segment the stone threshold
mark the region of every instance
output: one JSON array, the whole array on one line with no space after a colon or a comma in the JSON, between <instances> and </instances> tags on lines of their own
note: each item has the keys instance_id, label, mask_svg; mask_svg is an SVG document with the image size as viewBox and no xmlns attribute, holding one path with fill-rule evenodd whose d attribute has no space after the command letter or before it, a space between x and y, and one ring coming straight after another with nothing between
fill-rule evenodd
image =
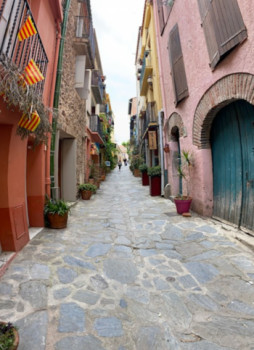
<instances>
[{"instance_id":1,"label":"stone threshold","mask_svg":"<svg viewBox=\"0 0 254 350\"><path fill-rule=\"evenodd\" d=\"M12 261L16 256L19 253L17 252L1 252L0 255L0 278L3 276L6 270ZM44 227L30 227L29 230L29 237L31 241L37 234L38 234L42 231Z\"/></svg>"}]
</instances>

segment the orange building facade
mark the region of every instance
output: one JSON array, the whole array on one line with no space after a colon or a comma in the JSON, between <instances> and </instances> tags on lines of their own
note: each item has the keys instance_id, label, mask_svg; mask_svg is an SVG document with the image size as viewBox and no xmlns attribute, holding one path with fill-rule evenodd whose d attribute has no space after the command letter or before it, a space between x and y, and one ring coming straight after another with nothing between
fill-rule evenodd
<instances>
[{"instance_id":1,"label":"orange building facade","mask_svg":"<svg viewBox=\"0 0 254 350\"><path fill-rule=\"evenodd\" d=\"M29 240L29 227L44 227L44 217L43 212L46 193L50 194L50 169L49 165L50 155L50 143L45 144L34 145L34 137L32 133L27 137L22 139L17 133L18 123L23 114L18 107L9 108L1 95L0 100L0 167L1 171L0 178L0 243L2 251L19 251ZM36 83L36 90L41 96L45 106L52 108L53 103L60 37L60 27L62 20L62 9L60 0L0 0L0 67L4 64L3 59L10 61L23 71L32 58L44 77L43 81ZM21 42L17 39L18 34L29 16L37 32Z\"/></svg>"}]
</instances>

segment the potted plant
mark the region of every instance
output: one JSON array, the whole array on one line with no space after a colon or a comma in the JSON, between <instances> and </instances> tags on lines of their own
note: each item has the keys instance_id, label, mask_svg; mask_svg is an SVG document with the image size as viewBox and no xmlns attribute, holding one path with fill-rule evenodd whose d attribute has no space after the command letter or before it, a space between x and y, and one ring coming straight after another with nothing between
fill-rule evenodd
<instances>
[{"instance_id":1,"label":"potted plant","mask_svg":"<svg viewBox=\"0 0 254 350\"><path fill-rule=\"evenodd\" d=\"M179 158L180 162L178 169L178 176L183 180L185 180L185 194L180 194L174 198L174 200L178 214L188 213L191 205L192 199L190 196L190 172L193 165L193 160L191 155L189 151L182 150L180 160Z\"/></svg>"},{"instance_id":2,"label":"potted plant","mask_svg":"<svg viewBox=\"0 0 254 350\"><path fill-rule=\"evenodd\" d=\"M149 167L147 171L149 177L150 193L151 196L160 196L161 194L161 167L158 165L159 166Z\"/></svg>"},{"instance_id":3,"label":"potted plant","mask_svg":"<svg viewBox=\"0 0 254 350\"><path fill-rule=\"evenodd\" d=\"M19 335L17 330L15 326L11 323L0 322L0 349L3 350L15 350L18 348L19 340Z\"/></svg>"},{"instance_id":4,"label":"potted plant","mask_svg":"<svg viewBox=\"0 0 254 350\"><path fill-rule=\"evenodd\" d=\"M97 189L97 186L89 183L84 183L86 184L80 184L79 187L79 191L83 200L90 200L91 197L93 193L95 193Z\"/></svg>"},{"instance_id":5,"label":"potted plant","mask_svg":"<svg viewBox=\"0 0 254 350\"><path fill-rule=\"evenodd\" d=\"M95 184L95 166L93 161L91 160L89 164L90 172L88 182L91 184Z\"/></svg>"},{"instance_id":6,"label":"potted plant","mask_svg":"<svg viewBox=\"0 0 254 350\"><path fill-rule=\"evenodd\" d=\"M149 184L149 178L147 172L148 166L144 163L140 165L139 168L139 169L142 174L142 185L144 186L148 186Z\"/></svg>"},{"instance_id":7,"label":"potted plant","mask_svg":"<svg viewBox=\"0 0 254 350\"><path fill-rule=\"evenodd\" d=\"M140 164L143 163L142 159L139 154L133 154L132 157L131 161L131 165L133 169L133 175L136 177L140 177L141 174L139 168Z\"/></svg>"},{"instance_id":8,"label":"potted plant","mask_svg":"<svg viewBox=\"0 0 254 350\"><path fill-rule=\"evenodd\" d=\"M100 171L100 177L101 181L105 181L106 177L106 168L107 168L105 164L103 164L102 166L101 164Z\"/></svg>"},{"instance_id":9,"label":"potted plant","mask_svg":"<svg viewBox=\"0 0 254 350\"><path fill-rule=\"evenodd\" d=\"M64 228L67 226L68 216L68 212L70 211L70 207L66 202L61 199L57 200L53 199L48 199L45 204L44 208L44 212L46 220L46 224L51 228L58 229Z\"/></svg>"}]
</instances>

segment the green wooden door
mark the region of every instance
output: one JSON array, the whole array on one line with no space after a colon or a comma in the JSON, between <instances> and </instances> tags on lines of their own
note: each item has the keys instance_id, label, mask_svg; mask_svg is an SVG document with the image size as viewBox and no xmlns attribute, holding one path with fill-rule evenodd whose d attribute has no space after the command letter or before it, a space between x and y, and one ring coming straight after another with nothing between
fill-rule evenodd
<instances>
[{"instance_id":1,"label":"green wooden door","mask_svg":"<svg viewBox=\"0 0 254 350\"><path fill-rule=\"evenodd\" d=\"M211 141L213 165L213 177L214 207L213 214L214 216L251 230L254 230L254 221L253 216L254 210L254 178L254 107L245 101L240 100L229 105L224 108L219 112L214 120L211 131Z\"/></svg>"},{"instance_id":2,"label":"green wooden door","mask_svg":"<svg viewBox=\"0 0 254 350\"><path fill-rule=\"evenodd\" d=\"M254 231L254 107L250 104L243 101L239 101L236 105L238 120L239 118L239 123L241 139L242 155L243 179L243 184L242 213L240 225L244 228Z\"/></svg>"}]
</instances>

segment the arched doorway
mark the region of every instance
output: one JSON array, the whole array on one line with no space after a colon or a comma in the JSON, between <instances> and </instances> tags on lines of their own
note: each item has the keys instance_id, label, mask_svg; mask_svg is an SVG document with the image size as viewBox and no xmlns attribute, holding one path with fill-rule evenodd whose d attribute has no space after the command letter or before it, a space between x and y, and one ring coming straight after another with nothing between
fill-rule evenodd
<instances>
[{"instance_id":1,"label":"arched doorway","mask_svg":"<svg viewBox=\"0 0 254 350\"><path fill-rule=\"evenodd\" d=\"M211 128L211 143L213 167L213 198L214 202L213 211L214 216L233 223L239 227L246 228L250 230L254 230L254 216L250 213L254 213L254 106L243 100L238 100L221 109L214 118Z\"/></svg>"}]
</instances>

